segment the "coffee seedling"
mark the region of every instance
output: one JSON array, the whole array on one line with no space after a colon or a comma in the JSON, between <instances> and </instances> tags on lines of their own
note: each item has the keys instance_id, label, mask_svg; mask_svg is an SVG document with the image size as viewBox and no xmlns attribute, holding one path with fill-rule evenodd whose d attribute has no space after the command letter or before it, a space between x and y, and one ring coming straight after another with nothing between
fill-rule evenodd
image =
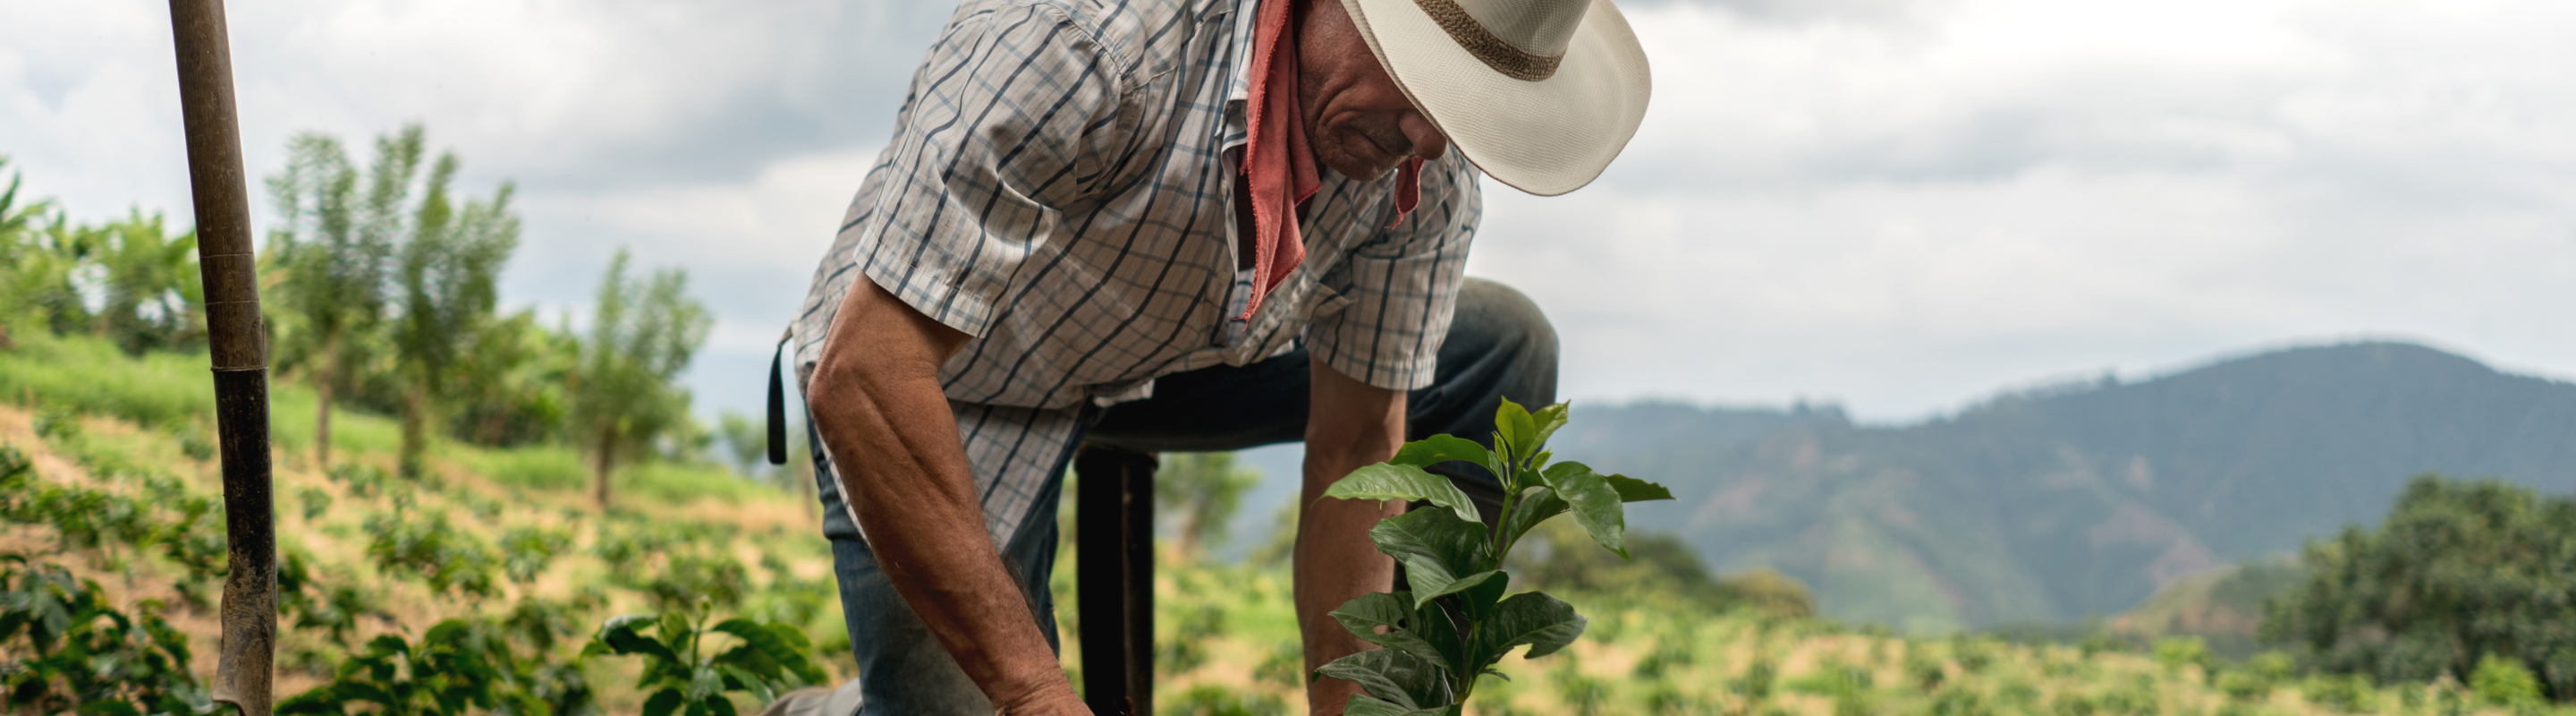
<instances>
[{"instance_id":1,"label":"coffee seedling","mask_svg":"<svg viewBox=\"0 0 2576 716\"><path fill-rule=\"evenodd\" d=\"M1544 444L1568 420L1565 403L1531 412L1506 399L1498 411L1492 449L1447 434L1405 444L1393 459L1354 471L1325 491L1330 498L1427 502L1433 506L1381 521L1370 533L1377 547L1404 567L1411 590L1363 595L1331 613L1357 637L1385 647L1350 655L1318 668L1314 675L1348 680L1363 687L1345 706L1351 716L1457 716L1483 674L1515 648L1527 645L1526 659L1562 650L1581 634L1587 621L1565 602L1536 591L1506 596L1509 577L1500 567L1518 540L1541 522L1568 512L1595 542L1626 559L1623 503L1673 498L1664 486L1619 475L1602 475L1580 462L1552 462ZM1469 497L1447 478L1423 469L1453 460L1484 466L1503 486L1499 521L1484 524Z\"/></svg>"}]
</instances>

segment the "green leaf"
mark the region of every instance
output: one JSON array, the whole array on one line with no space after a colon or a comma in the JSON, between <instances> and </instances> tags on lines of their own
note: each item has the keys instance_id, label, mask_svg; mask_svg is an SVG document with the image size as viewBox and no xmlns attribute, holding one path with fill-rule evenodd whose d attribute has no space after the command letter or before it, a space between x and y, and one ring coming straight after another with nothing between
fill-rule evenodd
<instances>
[{"instance_id":1,"label":"green leaf","mask_svg":"<svg viewBox=\"0 0 2576 716\"><path fill-rule=\"evenodd\" d=\"M1573 642L1585 628L1587 620L1575 612L1571 606L1544 593L1526 592L1501 601L1495 617L1483 625L1478 635L1480 651L1497 660L1512 648L1525 644L1531 646L1524 657L1532 659L1552 653Z\"/></svg>"},{"instance_id":2,"label":"green leaf","mask_svg":"<svg viewBox=\"0 0 2576 716\"><path fill-rule=\"evenodd\" d=\"M1624 509L1618 491L1605 479L1583 463L1567 461L1548 466L1541 478L1569 504L1577 522L1596 542L1625 559L1630 558L1624 546Z\"/></svg>"},{"instance_id":3,"label":"green leaf","mask_svg":"<svg viewBox=\"0 0 2576 716\"><path fill-rule=\"evenodd\" d=\"M676 664L681 661L676 653L662 642L639 633L639 625L651 626L659 623L656 617L645 615L625 615L612 618L604 623L594 638L594 647L605 644L611 653L620 655L645 654L668 664ZM585 648L587 654L592 648Z\"/></svg>"},{"instance_id":4,"label":"green leaf","mask_svg":"<svg viewBox=\"0 0 2576 716\"><path fill-rule=\"evenodd\" d=\"M1407 559L1408 577L1415 589L1415 603L1417 608L1439 597L1465 591L1483 585L1490 580L1507 578L1502 570L1487 570L1452 579L1443 569L1424 569L1432 566L1424 558Z\"/></svg>"},{"instance_id":5,"label":"green leaf","mask_svg":"<svg viewBox=\"0 0 2576 716\"><path fill-rule=\"evenodd\" d=\"M1568 510L1570 506L1550 488L1542 486L1527 489L1515 500L1511 510L1504 518L1501 525L1506 545L1516 544L1523 536L1537 525Z\"/></svg>"},{"instance_id":6,"label":"green leaf","mask_svg":"<svg viewBox=\"0 0 2576 716\"><path fill-rule=\"evenodd\" d=\"M1330 614L1355 636L1386 647L1407 652L1426 659L1444 662L1448 659L1416 630L1420 625L1409 593L1400 591L1392 593L1371 593L1352 600ZM1389 630L1382 634L1375 630L1383 626Z\"/></svg>"},{"instance_id":7,"label":"green leaf","mask_svg":"<svg viewBox=\"0 0 2576 716\"><path fill-rule=\"evenodd\" d=\"M1381 552L1406 563L1409 569L1416 569L1411 558L1421 558L1441 571L1445 579L1455 579L1454 575L1468 574L1495 569L1498 565L1487 549L1486 534L1481 523L1460 520L1453 513L1437 510L1417 510L1382 520L1370 530L1370 536Z\"/></svg>"},{"instance_id":8,"label":"green leaf","mask_svg":"<svg viewBox=\"0 0 2576 716\"><path fill-rule=\"evenodd\" d=\"M1430 474L1415 466L1379 463L1360 468L1336 482L1326 492L1324 496L1345 499L1427 501L1435 505L1448 508L1466 521L1474 522L1480 519L1470 498L1446 477Z\"/></svg>"},{"instance_id":9,"label":"green leaf","mask_svg":"<svg viewBox=\"0 0 2576 716\"><path fill-rule=\"evenodd\" d=\"M718 671L711 667L701 667L693 670L684 695L690 701L701 701L713 696L720 696L723 691L721 677Z\"/></svg>"},{"instance_id":10,"label":"green leaf","mask_svg":"<svg viewBox=\"0 0 2576 716\"><path fill-rule=\"evenodd\" d=\"M1536 422L1531 414L1522 406L1504 397L1500 402L1496 417L1496 427L1502 443L1508 444L1507 452L1516 457L1526 457L1538 452Z\"/></svg>"},{"instance_id":11,"label":"green leaf","mask_svg":"<svg viewBox=\"0 0 2576 716\"><path fill-rule=\"evenodd\" d=\"M685 700L679 688L666 687L654 693L642 706L641 716L668 716L680 708Z\"/></svg>"},{"instance_id":12,"label":"green leaf","mask_svg":"<svg viewBox=\"0 0 2576 716\"><path fill-rule=\"evenodd\" d=\"M1424 659L1399 650L1376 649L1345 656L1317 669L1317 674L1352 682L1360 686L1369 694L1409 709L1422 709L1424 704L1445 705L1450 699L1451 692L1445 679L1446 669L1436 661Z\"/></svg>"},{"instance_id":13,"label":"green leaf","mask_svg":"<svg viewBox=\"0 0 2576 716\"><path fill-rule=\"evenodd\" d=\"M1450 674L1464 673L1471 661L1470 646L1458 629L1459 620L1448 603L1434 601L1414 611L1415 622L1412 630L1438 653L1440 663L1448 665ZM1399 598L1406 598L1403 593L1398 593Z\"/></svg>"},{"instance_id":14,"label":"green leaf","mask_svg":"<svg viewBox=\"0 0 2576 716\"><path fill-rule=\"evenodd\" d=\"M1491 452L1470 440L1446 434L1439 434L1417 441L1405 443L1396 455L1388 460L1388 464L1426 467L1443 462L1464 461L1491 467L1493 460Z\"/></svg>"},{"instance_id":15,"label":"green leaf","mask_svg":"<svg viewBox=\"0 0 2576 716\"><path fill-rule=\"evenodd\" d=\"M1434 716L1448 712L1446 708L1408 709L1398 705L1374 698L1365 694L1353 694L1346 704L1345 716Z\"/></svg>"},{"instance_id":16,"label":"green leaf","mask_svg":"<svg viewBox=\"0 0 2576 716\"><path fill-rule=\"evenodd\" d=\"M1535 428L1534 438L1527 448L1532 451L1539 451L1556 431L1568 422L1569 403L1560 402L1545 407L1531 413Z\"/></svg>"},{"instance_id":17,"label":"green leaf","mask_svg":"<svg viewBox=\"0 0 2576 716\"><path fill-rule=\"evenodd\" d=\"M737 666L731 665L721 665L716 668L725 676L727 689L744 691L752 695L758 703L766 704L776 700L776 693L771 687L768 679Z\"/></svg>"},{"instance_id":18,"label":"green leaf","mask_svg":"<svg viewBox=\"0 0 2576 716\"><path fill-rule=\"evenodd\" d=\"M796 681L785 686L791 689L823 681L825 677L809 656L810 644L800 632L784 624L765 624L742 618L734 618L717 625L710 630L733 635L744 640L746 646L756 651L772 668L757 668L744 657L732 657L741 664L767 675L782 670ZM719 656L719 663L729 660L724 656Z\"/></svg>"},{"instance_id":19,"label":"green leaf","mask_svg":"<svg viewBox=\"0 0 2576 716\"><path fill-rule=\"evenodd\" d=\"M1669 490L1662 485L1613 473L1602 478L1614 488L1623 503L1630 503L1642 501L1667 500L1675 499Z\"/></svg>"}]
</instances>

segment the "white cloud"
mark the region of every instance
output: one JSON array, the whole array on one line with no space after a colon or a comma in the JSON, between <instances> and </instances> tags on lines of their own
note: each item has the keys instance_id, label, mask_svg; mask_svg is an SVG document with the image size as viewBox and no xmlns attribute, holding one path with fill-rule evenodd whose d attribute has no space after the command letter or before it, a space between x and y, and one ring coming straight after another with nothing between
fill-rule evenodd
<instances>
[{"instance_id":1,"label":"white cloud","mask_svg":"<svg viewBox=\"0 0 2576 716\"><path fill-rule=\"evenodd\" d=\"M1629 12L1656 65L1658 99L1634 145L1599 185L1562 200L1494 193L1473 269L1527 287L1556 316L1568 339L1567 392L1588 397L1664 394L1772 402L1796 394L1843 397L1865 415L1896 418L1954 406L1979 391L2048 374L2155 371L2241 345L2336 336L2393 334L2431 339L2530 371L2576 373L2576 332L2553 328L2576 269L2576 156L2562 127L2576 121L2576 49L2558 40L2576 13L2546 2L2073 2L1964 0L1911 6L1937 11L1794 18L1720 6L1662 5Z\"/></svg>"},{"instance_id":2,"label":"white cloud","mask_svg":"<svg viewBox=\"0 0 2576 716\"><path fill-rule=\"evenodd\" d=\"M1915 416L2036 375L2154 370L2251 344L2355 334L2421 336L2526 370L2576 374L2576 336L2555 313L2576 291L2576 97L2575 5L2539 0L1833 0L1638 1L1626 6L1656 65L1657 100L1628 154L1595 186L1566 198L1535 199L1495 186L1472 270L1522 285L1553 313L1567 339L1566 391L1588 399L1659 393L1738 402L1838 396L1869 417ZM706 404L754 407L767 345L792 309L948 4L803 0L717 4L671 0L302 0L231 8L250 171L271 172L290 132L317 128L355 141L415 119L464 157L471 192L518 179L529 233L504 293L555 310L583 305L609 253L627 245L645 266L685 266L721 321L695 382ZM0 144L36 191L60 197L78 216L103 217L133 203L188 215L164 7L147 0L12 3L0 28Z\"/></svg>"}]
</instances>

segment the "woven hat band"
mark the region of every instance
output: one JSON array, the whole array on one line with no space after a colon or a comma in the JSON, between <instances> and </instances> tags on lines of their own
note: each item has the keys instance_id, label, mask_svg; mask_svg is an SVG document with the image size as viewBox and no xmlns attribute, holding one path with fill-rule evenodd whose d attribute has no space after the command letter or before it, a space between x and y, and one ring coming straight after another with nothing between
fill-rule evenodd
<instances>
[{"instance_id":1,"label":"woven hat band","mask_svg":"<svg viewBox=\"0 0 2576 716\"><path fill-rule=\"evenodd\" d=\"M1545 80L1554 74L1563 58L1563 54L1543 55L1532 53L1497 35L1453 0L1413 0L1416 4L1463 49L1499 73L1519 80L1534 81Z\"/></svg>"}]
</instances>

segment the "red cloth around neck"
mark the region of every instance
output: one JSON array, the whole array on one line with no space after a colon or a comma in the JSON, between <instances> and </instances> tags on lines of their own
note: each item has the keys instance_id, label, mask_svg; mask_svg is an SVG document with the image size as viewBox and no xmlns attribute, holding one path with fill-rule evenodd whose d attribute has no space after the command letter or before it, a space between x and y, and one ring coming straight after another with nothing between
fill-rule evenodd
<instances>
[{"instance_id":1,"label":"red cloth around neck","mask_svg":"<svg viewBox=\"0 0 2576 716\"><path fill-rule=\"evenodd\" d=\"M1259 0L1256 12L1248 102L1248 135L1241 168L1248 186L1254 229L1254 288L1241 318L1249 319L1265 297L1291 274L1306 255L1295 209L1320 189L1319 175L1306 134L1298 94L1298 54L1291 0ZM1421 158L1410 158L1398 168L1397 224L1418 205Z\"/></svg>"}]
</instances>

